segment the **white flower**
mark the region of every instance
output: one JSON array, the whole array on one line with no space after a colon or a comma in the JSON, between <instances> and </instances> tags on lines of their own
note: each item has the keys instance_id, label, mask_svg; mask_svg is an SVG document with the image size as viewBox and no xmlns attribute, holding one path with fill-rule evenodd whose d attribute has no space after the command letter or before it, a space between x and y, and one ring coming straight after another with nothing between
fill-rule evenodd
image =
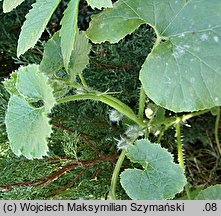
<instances>
[{"instance_id":1,"label":"white flower","mask_svg":"<svg viewBox=\"0 0 221 216\"><path fill-rule=\"evenodd\" d=\"M153 116L154 111L150 108L146 108L145 110L145 114L148 119L151 119Z\"/></svg>"}]
</instances>

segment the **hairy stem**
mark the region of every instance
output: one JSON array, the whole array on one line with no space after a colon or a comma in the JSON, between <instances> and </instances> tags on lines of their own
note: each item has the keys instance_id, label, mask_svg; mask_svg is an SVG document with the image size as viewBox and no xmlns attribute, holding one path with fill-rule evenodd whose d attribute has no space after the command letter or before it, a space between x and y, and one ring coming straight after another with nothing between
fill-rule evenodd
<instances>
[{"instance_id":1,"label":"hairy stem","mask_svg":"<svg viewBox=\"0 0 221 216\"><path fill-rule=\"evenodd\" d=\"M156 121L150 125L152 126L165 125L167 129L168 128L172 126L177 122L177 117L170 117L159 121ZM178 118L180 118L182 122L184 122L191 118L201 115L210 111L211 110L201 110L203 111L199 111L183 115L179 117Z\"/></svg>"},{"instance_id":2,"label":"hairy stem","mask_svg":"<svg viewBox=\"0 0 221 216\"><path fill-rule=\"evenodd\" d=\"M77 89L81 87L81 85L77 83L73 82L66 82L66 84L72 87Z\"/></svg>"},{"instance_id":3,"label":"hairy stem","mask_svg":"<svg viewBox=\"0 0 221 216\"><path fill-rule=\"evenodd\" d=\"M142 88L141 92L141 96L139 110L139 116L137 117L134 113L132 109L113 96L102 93L93 92L84 94L76 95L71 96L60 99L56 102L59 103L57 104L76 100L81 100L90 99L100 101L112 107L120 112L135 122L141 127L145 127L145 125L143 122L143 114L144 110L145 94ZM121 154L116 164L112 177L111 181L110 194L110 198L114 200L116 200L116 190L119 173L126 154L125 149ZM141 114L142 112L142 116L141 118Z\"/></svg>"},{"instance_id":4,"label":"hairy stem","mask_svg":"<svg viewBox=\"0 0 221 216\"><path fill-rule=\"evenodd\" d=\"M120 170L120 169L125 158L126 152L126 150L123 150L120 155L116 164L115 167L112 177L111 182L110 192L109 195L111 200L117 200L116 194L116 190L118 178Z\"/></svg>"},{"instance_id":5,"label":"hairy stem","mask_svg":"<svg viewBox=\"0 0 221 216\"><path fill-rule=\"evenodd\" d=\"M141 112L143 114L144 110L145 94L143 90L140 91L142 91L139 111L139 117L136 116L131 108L116 98L110 95L103 93L93 92L82 94L69 96L58 100L57 101L58 104L77 100L84 100L88 99L100 101L112 107L120 112L135 122L141 127L145 127L145 125L143 121L143 116L141 117ZM124 160L126 152L123 150L116 164L112 177L111 181L110 196L111 199L116 200L116 188L120 169Z\"/></svg>"},{"instance_id":6,"label":"hairy stem","mask_svg":"<svg viewBox=\"0 0 221 216\"><path fill-rule=\"evenodd\" d=\"M188 199L191 200L192 199L191 196L190 192L189 183L187 183L185 187L185 189Z\"/></svg>"},{"instance_id":7,"label":"hairy stem","mask_svg":"<svg viewBox=\"0 0 221 216\"><path fill-rule=\"evenodd\" d=\"M182 145L181 132L181 126L182 118L177 117L179 118L177 118L176 131L177 143L178 155L179 163L182 168L183 168L183 169L185 173L185 165L183 151ZM191 200L191 199L188 183L187 184L185 187L185 190L189 200Z\"/></svg>"},{"instance_id":8,"label":"hairy stem","mask_svg":"<svg viewBox=\"0 0 221 216\"><path fill-rule=\"evenodd\" d=\"M220 155L221 155L221 149L219 140L218 131L219 127L220 115L220 109L219 107L218 112L216 117L215 128L215 139L217 147L218 150Z\"/></svg>"},{"instance_id":9,"label":"hairy stem","mask_svg":"<svg viewBox=\"0 0 221 216\"><path fill-rule=\"evenodd\" d=\"M161 143L160 142L164 134L167 129L167 127L165 125L162 130L160 132L159 136L157 140L157 143Z\"/></svg>"},{"instance_id":10,"label":"hairy stem","mask_svg":"<svg viewBox=\"0 0 221 216\"><path fill-rule=\"evenodd\" d=\"M184 122L189 119L195 117L206 113L210 111L210 109L205 109L207 110L203 110L191 113L183 115L182 117L182 121Z\"/></svg>"},{"instance_id":11,"label":"hairy stem","mask_svg":"<svg viewBox=\"0 0 221 216\"><path fill-rule=\"evenodd\" d=\"M138 118L141 120L143 120L143 116L145 107L145 103L146 95L144 90L142 86L141 87L140 92L139 105Z\"/></svg>"},{"instance_id":12,"label":"hairy stem","mask_svg":"<svg viewBox=\"0 0 221 216\"><path fill-rule=\"evenodd\" d=\"M185 170L185 167L183 153L182 145L181 134L181 119L179 118L177 118L176 131L177 144L178 152L179 163L181 167Z\"/></svg>"},{"instance_id":13,"label":"hairy stem","mask_svg":"<svg viewBox=\"0 0 221 216\"><path fill-rule=\"evenodd\" d=\"M84 87L87 87L87 84L85 79L82 74L81 72L79 75L81 82Z\"/></svg>"},{"instance_id":14,"label":"hairy stem","mask_svg":"<svg viewBox=\"0 0 221 216\"><path fill-rule=\"evenodd\" d=\"M112 96L103 94L91 93L86 93L84 94L74 95L59 99L57 101L58 104L67 102L71 101L80 100L84 100L88 99L100 101L112 107L132 120L138 124L143 127L145 126L143 122L136 116L130 107L128 107L128 106Z\"/></svg>"}]
</instances>

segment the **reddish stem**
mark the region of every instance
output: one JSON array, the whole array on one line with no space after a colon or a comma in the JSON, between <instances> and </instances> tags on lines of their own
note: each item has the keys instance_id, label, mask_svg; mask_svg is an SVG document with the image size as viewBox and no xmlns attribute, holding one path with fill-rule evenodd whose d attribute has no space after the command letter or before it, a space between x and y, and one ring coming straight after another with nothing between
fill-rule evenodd
<instances>
[{"instance_id":1,"label":"reddish stem","mask_svg":"<svg viewBox=\"0 0 221 216\"><path fill-rule=\"evenodd\" d=\"M86 136L86 134L83 135L81 133L78 137L82 139L89 147L93 149L98 156L104 157L98 150L89 140L84 137L84 135ZM54 126L63 130L67 131L71 133L75 132L74 131L70 129L63 126L63 125L55 123L53 123ZM87 136L91 136L90 137L92 136L87 134Z\"/></svg>"},{"instance_id":2,"label":"reddish stem","mask_svg":"<svg viewBox=\"0 0 221 216\"><path fill-rule=\"evenodd\" d=\"M78 164L75 164L67 165L62 168L53 174L46 177L40 178L35 181L19 182L12 184L5 185L1 186L1 191L13 190L13 186L34 186L43 184L47 185L51 183L57 179L62 175L69 171L70 171L79 167L88 167L88 169L93 166L104 161L113 161L116 157L118 155L110 155L112 156L104 157L106 158L100 157L98 158L93 160L83 161L82 162L78 161Z\"/></svg>"},{"instance_id":3,"label":"reddish stem","mask_svg":"<svg viewBox=\"0 0 221 216\"><path fill-rule=\"evenodd\" d=\"M72 187L83 174L92 166L88 166L83 170L70 182L58 190L51 195L53 196L57 195L68 188Z\"/></svg>"}]
</instances>

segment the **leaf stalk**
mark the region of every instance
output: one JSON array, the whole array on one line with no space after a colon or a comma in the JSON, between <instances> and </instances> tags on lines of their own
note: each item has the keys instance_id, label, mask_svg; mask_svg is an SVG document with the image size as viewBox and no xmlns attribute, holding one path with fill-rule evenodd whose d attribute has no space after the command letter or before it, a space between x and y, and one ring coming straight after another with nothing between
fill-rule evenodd
<instances>
[{"instance_id":1,"label":"leaf stalk","mask_svg":"<svg viewBox=\"0 0 221 216\"><path fill-rule=\"evenodd\" d=\"M115 166L112 177L111 182L110 190L109 195L109 196L111 200L117 200L116 191L117 183L120 170L121 167L125 158L126 154L126 150L123 150L120 155Z\"/></svg>"},{"instance_id":2,"label":"leaf stalk","mask_svg":"<svg viewBox=\"0 0 221 216\"><path fill-rule=\"evenodd\" d=\"M220 115L220 108L219 106L218 112L216 116L215 127L215 139L218 151L221 156L221 149L219 140L218 131L219 127Z\"/></svg>"},{"instance_id":3,"label":"leaf stalk","mask_svg":"<svg viewBox=\"0 0 221 216\"><path fill-rule=\"evenodd\" d=\"M177 141L178 157L180 166L183 168L185 174L185 162L183 152L182 142L181 135L181 128L182 118L178 117L177 116L176 125L176 135ZM185 190L189 200L191 200L191 199L188 183L187 184L185 187Z\"/></svg>"},{"instance_id":4,"label":"leaf stalk","mask_svg":"<svg viewBox=\"0 0 221 216\"><path fill-rule=\"evenodd\" d=\"M82 94L74 95L63 98L57 100L57 104L63 103L71 101L80 100L84 100L88 99L100 101L112 107L132 120L142 127L145 127L145 125L142 120L139 119L134 113L130 107L123 103L121 101L110 95L99 93L101 94L90 92L92 93L88 93Z\"/></svg>"},{"instance_id":5,"label":"leaf stalk","mask_svg":"<svg viewBox=\"0 0 221 216\"><path fill-rule=\"evenodd\" d=\"M142 86L141 85L140 94L139 101L139 105L138 118L141 120L143 120L143 116L145 107L145 103L146 95L144 90Z\"/></svg>"}]
</instances>

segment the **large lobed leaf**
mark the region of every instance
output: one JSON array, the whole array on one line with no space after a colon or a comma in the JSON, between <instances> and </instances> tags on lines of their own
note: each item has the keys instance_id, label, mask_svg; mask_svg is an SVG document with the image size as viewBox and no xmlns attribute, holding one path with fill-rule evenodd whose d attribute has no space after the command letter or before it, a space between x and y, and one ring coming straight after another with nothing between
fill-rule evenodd
<instances>
[{"instance_id":1,"label":"large lobed leaf","mask_svg":"<svg viewBox=\"0 0 221 216\"><path fill-rule=\"evenodd\" d=\"M15 8L23 2L25 0L4 0L3 3L3 12L5 13L9 12Z\"/></svg>"},{"instance_id":2,"label":"large lobed leaf","mask_svg":"<svg viewBox=\"0 0 221 216\"><path fill-rule=\"evenodd\" d=\"M37 65L30 65L25 67L21 67L17 72L14 72L11 80L7 80L4 84L9 91L11 95L9 102L8 107L6 114L5 121L7 132L11 147L14 153L19 156L22 155L30 159L35 158L40 158L43 156L47 155L48 148L47 145L47 139L50 135L52 131L47 115L55 104L55 100L52 93L52 88L48 84L48 80L46 76L42 73L40 73ZM35 107L39 103L42 105L39 107ZM15 87L18 91L13 91Z\"/></svg>"},{"instance_id":3,"label":"large lobed leaf","mask_svg":"<svg viewBox=\"0 0 221 216\"><path fill-rule=\"evenodd\" d=\"M26 51L34 46L40 37L46 27L46 26L50 19L54 11L57 7L61 0L35 0L37 1L33 4L32 8L26 16L26 20L24 23L19 37L17 51L17 56L19 56L25 53Z\"/></svg>"},{"instance_id":4,"label":"large lobed leaf","mask_svg":"<svg viewBox=\"0 0 221 216\"><path fill-rule=\"evenodd\" d=\"M157 36L157 41L151 53L147 58L140 72L140 78L146 93L156 104L176 112L201 110L221 105L220 82L221 84L221 45L220 41L221 29L221 15L220 11L221 5L221 0L191 0L187 1L183 0L148 0L120 0L111 8L105 9L103 12L93 17L87 35L92 41L100 43L104 41L117 42L129 33L133 32L140 24L145 23L149 24L155 29Z\"/></svg>"},{"instance_id":5,"label":"large lobed leaf","mask_svg":"<svg viewBox=\"0 0 221 216\"><path fill-rule=\"evenodd\" d=\"M153 144L146 140L137 140L134 146L132 145L128 147L127 152L127 156L132 162L141 164L144 169L127 169L120 175L121 179L121 183L130 198L137 200L157 200L170 199L174 197L176 193L182 192L183 188L187 182L184 174L184 170L177 164L174 163L172 154L158 144Z\"/></svg>"}]
</instances>

